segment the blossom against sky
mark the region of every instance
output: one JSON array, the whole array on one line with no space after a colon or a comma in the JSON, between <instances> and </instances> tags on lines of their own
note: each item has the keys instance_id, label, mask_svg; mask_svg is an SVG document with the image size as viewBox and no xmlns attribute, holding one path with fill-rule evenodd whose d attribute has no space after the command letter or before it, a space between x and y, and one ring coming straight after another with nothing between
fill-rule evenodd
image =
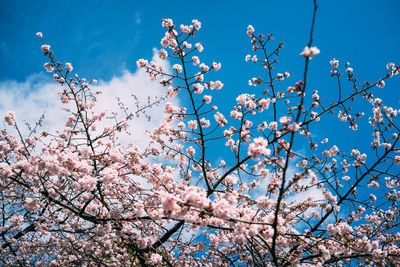
<instances>
[{"instance_id":1,"label":"blossom against sky","mask_svg":"<svg viewBox=\"0 0 400 267\"><path fill-rule=\"evenodd\" d=\"M392 25L398 25L399 3L386 1L386 6L375 1L321 1L313 36L315 41L307 47L312 14L312 1L259 1L250 4L241 1L202 2L200 7L197 3L187 2L168 4L161 2L41 2L40 6L29 1L1 2L0 59L4 70L0 72L0 114L6 114L5 123L14 124L14 118L20 126L24 121L33 122L45 113L44 130L50 127L50 132L64 126L61 123L65 121L59 105L60 84L63 86L68 78L59 72L58 74L46 74L43 66L53 68L43 56L51 48L55 56L70 72L72 70L88 80L78 80L83 82L83 92L87 86L86 81L98 80L93 88L103 93L98 97L97 108L118 111L115 96L128 105L132 105L132 93L145 102L147 96L165 96L166 90L160 84L171 82L170 76L160 82L150 82L143 70L138 70L138 66L150 72L151 79L155 77L156 65L154 62L149 63L151 57L155 62L161 52L161 58L166 58L166 51L157 49L179 40L173 36L172 18L177 25L193 23L196 30L201 29L193 45L202 59L193 58L193 64L183 64L185 59L179 49L178 64L173 58L162 62L167 72L184 73L185 77L174 76L173 84L180 78L185 81L189 95L176 97L174 102L152 108L153 121L131 121L127 139L136 145L148 147L141 143L146 136L142 132L157 127L166 111L164 123L152 134L164 148L164 139L157 139L164 128L173 120L172 113L184 113L183 109L192 103L194 114L177 115L178 119L185 117L189 129L200 129L201 156L194 158L195 150L192 146L187 147L186 154L194 161L193 171L204 170L198 177L197 174L188 179L190 185L205 185L209 190L196 191L201 197L200 205L194 205L184 194L179 198L166 191L159 195L163 208L157 216L164 218L162 212L172 217L181 211L187 211L192 207L209 210L218 218L227 219L233 216L231 203L218 196L217 187L226 181L227 185L239 183L238 188L247 188L247 174L235 176L229 174L248 160L256 161L259 158L274 153L274 158L259 164L261 177L270 180L259 186L273 194L278 191L280 175L270 176L264 164L274 164L274 175L282 170L282 181L275 211L271 210L274 229L272 250L274 261L278 263L275 251L276 238L280 227L279 212L286 213L282 208L292 209L281 201L286 194L285 183L293 176L293 185L306 175L310 177L301 181L300 185L317 184L317 177L314 172L296 172L302 168L307 169L307 158L311 158L317 166L322 162L312 154L322 152L323 157L330 158L333 167L337 161L334 158L345 152L356 159L353 164L356 168L365 163L367 167L375 156L371 152L371 142L373 147L379 145L379 134L382 133L382 149L389 151L390 144L384 140L387 131L380 128L374 130L368 124L372 104L359 97L352 104L351 116L363 117L357 112L366 112L366 116L359 121L358 132L349 129L348 117L336 109L333 115L324 112L333 100L344 107L340 109L347 113L349 101L341 101L354 91L351 74L361 80L358 88L367 80L378 82L375 97L382 98L385 112L394 117L399 109L399 78L378 80L395 67L387 62L399 63L399 36ZM332 194L329 188L318 188L301 194L288 195L286 200L298 203L312 195L317 201L322 200L321 206L327 214L315 225L310 233L317 230L322 223L329 223L333 209L341 214L348 215L352 207L340 204L358 187L361 188L358 195L374 202L386 193L383 190L376 190L377 195L369 195L371 187L379 189L374 175L367 186L359 182L368 176L383 157L360 177L349 177L360 170L356 169L341 178L333 168L334 175L327 179L336 178L348 181L349 190L341 197L338 189L333 188L337 195ZM279 51L279 62L273 70L268 60L268 72L279 92L276 98L275 91L269 99L256 98L251 93L269 88L264 83L257 87L251 86L266 74L252 51L249 37L253 38L253 44L264 46L263 37L253 35L255 33L274 33L271 50ZM229 125L230 116L239 119L243 115L232 108L236 101L252 114L258 104L260 113L265 109L264 113L252 121L243 119L238 132L245 143L239 141L235 146L234 138L226 141L203 133L201 129L211 126L207 118L214 118L221 127ZM193 92L200 94L207 89L224 89L212 91L213 104L218 105L218 111L200 120L189 86L186 69L199 68L206 72L213 70L207 77L214 81L202 85L202 73L194 75ZM117 153L121 160L106 166L99 172L96 169L94 173L111 187L123 186L117 179L118 171L112 168L129 166L123 160L123 153ZM92 123L85 120L81 112L87 112L76 98L78 116L68 118L66 125L71 126L71 122L80 116L94 157L87 157L95 162L106 161L95 150L86 125L91 125L91 130L96 131ZM311 125L307 132L300 132L311 139L301 139L295 134L300 127L308 127L306 116L319 120L318 113L311 112L311 106L319 106L325 120ZM251 196L256 200L258 208L270 209L275 198L257 195L257 190ZM294 93L297 87L304 109L298 109L290 96L284 99L275 99L283 95L283 92ZM169 182L173 180L173 168L165 168L169 173L165 180L154 179L154 188L169 187ZM79 179L83 189L93 191L96 179ZM26 198L26 209L34 213L39 207L32 198ZM338 229L345 234L354 231L338 218ZM270 143L266 135L259 132L268 127L277 140ZM211 166L236 166L218 177L219 167L214 170ZM294 124L291 112L284 109L284 102L298 111ZM152 245L146 251L132 246L141 259L145 253L157 249ZM373 124L383 118L379 108L374 109L374 119L369 121ZM321 176L332 171L323 159L322 172L316 168ZM161 28L161 18L171 18L162 22L169 32L159 44L165 30ZM109 210L100 192L99 208ZM326 228L331 237L337 234L337 229L331 225ZM276 131L278 129L290 134L290 143ZM283 157L275 156L283 151L293 151L294 159L289 161L293 154L286 152L286 162ZM384 178L384 173L397 178L398 174L376 172L389 183L391 178ZM184 225L183 219L171 228L174 231ZM224 131L224 136L230 138L236 129ZM80 217L94 197L86 203L78 214ZM180 198L186 202L187 210L177 204ZM186 166L186 159L182 156L177 166ZM155 157L157 168L160 169L163 159ZM315 209L309 211L316 220L320 216ZM205 138L215 139L212 145L205 145ZM371 103L376 106L381 104L381 99L375 98ZM344 160L342 163L344 173L350 165ZM338 91L337 80L342 79L342 90ZM190 163L182 177L189 177ZM171 236L170 229L160 240L166 239ZM185 144L184 131L177 132ZM293 250L303 246L300 238ZM339 70L344 76L330 77ZM399 135L391 135L395 146ZM182 144L176 144L176 152L184 148ZM147 165L137 165L138 169L149 169ZM132 170L121 170L121 177ZM42 46L35 34L46 42ZM315 141L320 151L313 151ZM211 245L215 235L208 235ZM187 50L193 44L183 43ZM385 78L398 73L398 68ZM245 150L246 161L240 160ZM278 101L283 104L276 109L275 104ZM335 182L327 181L326 184L332 187ZM155 206L154 201L149 201L152 210ZM145 211L142 204L138 216ZM259 183L255 180L250 183L250 187ZM175 93L173 86L168 91L171 94ZM291 247L286 247L282 251L285 254ZM238 152L233 158L230 150ZM303 102L303 89L305 88L305 102ZM41 164L46 160L33 160ZM299 209L306 219L307 213ZM50 60L54 62L53 54L50 53ZM267 107L272 102L273 111ZM17 164L21 157L14 157ZM398 166L391 169L398 173ZM363 95L359 90L354 95ZM199 212L199 218L203 217L202 211ZM397 164L399 155L393 161ZM386 240L380 241L386 247ZM61 98L69 96L61 93ZM387 127L391 127L390 117ZM208 103L212 100L203 98ZM398 231L395 224L393 231ZM299 120L304 115L304 121Z\"/></svg>"},{"instance_id":2,"label":"blossom against sky","mask_svg":"<svg viewBox=\"0 0 400 267\"><path fill-rule=\"evenodd\" d=\"M39 4L30 1L16 0L18 1L0 1L0 62L3 67L0 73L0 91L5 95L12 93L10 89L24 87L23 93L20 92L14 103L22 103L24 95L39 90L41 84L47 85L52 83L51 77L46 74L43 66L45 59L40 49L40 42L34 34L40 30L60 61L72 63L76 72L89 79L98 79L101 83L121 79L127 72L132 74L136 72L136 61L140 58L152 58L154 48L161 48L160 41L163 35L161 24L161 18L172 18L176 24L189 24L194 18L202 22L202 28L197 37L198 41L203 43L202 61L221 62L223 68L216 74L216 80L221 80L224 85L223 93L215 95L215 100L231 99L226 110L232 106L237 95L246 92L251 93L252 88L248 86L248 81L259 70L244 60L246 55L252 52L246 32L247 26L252 23L258 33L274 33L276 42L284 42L284 47L280 55L280 66L277 72L294 72L289 83L294 83L302 78L303 58L299 56L307 43L312 12L312 0L262 1L204 1L199 4L183 1L168 2L162 1L43 1ZM343 68L345 62L349 61L357 77L362 81L376 79L385 74L387 62L400 63L400 35L397 26L399 22L400 4L397 0L379 1L320 1L314 38L314 45L322 52L313 58L310 71L310 88L318 90L321 98L328 98L337 93L335 80L329 77L331 67L329 61L336 57ZM394 79L377 95L384 99L388 105L399 107L399 80ZM347 145L358 146L353 138ZM335 130L331 123L322 126ZM135 89L146 91L145 85L140 88ZM42 114L43 110L37 111L35 106L34 112ZM365 141L369 144L369 135ZM0 109L5 110L4 103Z\"/></svg>"}]
</instances>

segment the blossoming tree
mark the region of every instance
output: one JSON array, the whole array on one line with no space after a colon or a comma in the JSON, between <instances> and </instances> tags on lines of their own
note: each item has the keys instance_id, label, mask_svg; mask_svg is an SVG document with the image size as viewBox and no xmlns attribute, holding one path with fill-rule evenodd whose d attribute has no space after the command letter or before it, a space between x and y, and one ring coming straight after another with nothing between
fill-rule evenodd
<instances>
[{"instance_id":1,"label":"blossoming tree","mask_svg":"<svg viewBox=\"0 0 400 267\"><path fill-rule=\"evenodd\" d=\"M72 64L58 62L50 46L45 44L41 33L36 34L43 43L42 50L48 61L44 66L61 86L60 99L69 115L64 128L52 133L32 130L28 137L22 133L13 112L8 112L4 118L8 126L0 134L0 200L1 206L0 229L1 265L84 266L295 266L371 264L378 265L400 265L398 187L400 158L398 110L384 105L384 101L374 97L373 91L400 72L400 67L389 62L386 75L376 81L360 84L351 68L346 64L344 73L337 60L333 59L331 75L338 83L338 99L332 103L324 103L316 91L308 89L308 68L312 58L321 52L313 44L313 31L317 6L315 2L309 43L300 54L304 59L303 79L284 89L279 82L290 77L292 73L277 74L274 69L282 44L275 44L272 35L257 34L252 26L248 26L247 33L251 42L253 54L246 57L248 63L260 66L260 77L253 78L248 82L255 87L254 94L240 94L229 114L223 114L212 101L213 94L224 88L222 82L209 80L209 73L220 70L222 64L202 62L198 55L204 50L202 44L194 40L202 24L194 19L191 25L177 27L170 18L163 20L162 25L166 30L159 57L172 63L172 73L145 59L138 60L137 65L165 87L168 99L179 95L187 100L188 106L176 106L167 100L162 124L148 134L152 141L148 147L140 147L134 144L121 145L118 138L122 132L130 132L129 123L134 127L135 112L124 112L125 118L107 126L103 123L110 117L105 111L95 113L96 94L92 89L92 83L73 74ZM332 144L313 135L313 127L321 120L342 120L354 130L363 114L350 108L353 101L364 101L371 106L370 124L372 142L368 155L359 150ZM226 159L216 162L209 156L223 150ZM298 152L295 144L308 144L309 149ZM351 90L343 89L343 75L351 85ZM319 148L315 140L323 140Z\"/></svg>"}]
</instances>

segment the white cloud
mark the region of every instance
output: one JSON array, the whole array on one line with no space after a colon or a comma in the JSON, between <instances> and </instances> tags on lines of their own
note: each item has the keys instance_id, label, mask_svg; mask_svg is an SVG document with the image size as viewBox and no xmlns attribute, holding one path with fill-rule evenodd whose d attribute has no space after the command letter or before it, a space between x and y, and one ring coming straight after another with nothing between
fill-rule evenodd
<instances>
[{"instance_id":1,"label":"white cloud","mask_svg":"<svg viewBox=\"0 0 400 267\"><path fill-rule=\"evenodd\" d=\"M57 94L60 87L56 82L52 82L45 76L47 75L41 73L29 76L24 82L8 81L4 81L0 83L0 98L3 100L0 104L0 111L3 116L9 110L16 112L16 119L21 128L22 122L27 122L33 124L38 121L42 114L45 113L46 121L45 129L52 129L64 123L60 115L59 98Z\"/></svg>"},{"instance_id":2,"label":"white cloud","mask_svg":"<svg viewBox=\"0 0 400 267\"><path fill-rule=\"evenodd\" d=\"M43 126L40 131L44 130L50 133L54 133L58 129L63 129L68 114L61 109L61 104L58 92L60 92L62 87L52 80L44 73L30 75L24 82L8 81L0 82L0 97L3 101L0 104L0 115L4 116L6 112L10 110L16 112L16 120L22 131L26 134L28 130L23 126L23 122L27 122L34 125L44 112L45 116ZM118 105L117 97L128 107L131 112L136 112L135 101L131 94L135 94L139 100L141 105L146 105L149 96L153 101L156 97L162 97L166 95L166 88L161 86L157 81L151 82L144 70L138 70L133 73L126 70L119 76L115 77L109 81L100 81L97 86L93 86L93 91L100 91L101 93L97 98L97 103L94 109L96 111L107 110L109 115L112 112L122 113ZM161 122L164 111L164 104L149 108L146 113L152 117L150 122L144 115L129 122L131 135L122 135L123 143L129 142L141 146L146 145L148 140L145 134L145 130L152 130ZM154 49L153 61L168 71L170 67L167 61L160 60L157 55L158 51ZM174 99L175 103L179 100ZM168 101L173 102L170 98Z\"/></svg>"}]
</instances>

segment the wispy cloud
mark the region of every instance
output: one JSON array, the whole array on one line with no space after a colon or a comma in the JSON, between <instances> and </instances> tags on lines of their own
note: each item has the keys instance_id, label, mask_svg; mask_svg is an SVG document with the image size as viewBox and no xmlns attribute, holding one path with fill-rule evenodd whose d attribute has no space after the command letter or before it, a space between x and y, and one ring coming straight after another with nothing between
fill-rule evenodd
<instances>
[{"instance_id":1,"label":"wispy cloud","mask_svg":"<svg viewBox=\"0 0 400 267\"><path fill-rule=\"evenodd\" d=\"M135 14L135 23L138 25L142 24L141 23L141 12L137 11Z\"/></svg>"}]
</instances>

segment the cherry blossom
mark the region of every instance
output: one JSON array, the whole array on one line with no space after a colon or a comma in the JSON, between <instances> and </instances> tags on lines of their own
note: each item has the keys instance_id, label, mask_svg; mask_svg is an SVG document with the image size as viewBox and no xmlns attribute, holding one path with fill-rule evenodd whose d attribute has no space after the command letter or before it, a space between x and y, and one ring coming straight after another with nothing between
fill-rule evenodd
<instances>
[{"instance_id":1,"label":"cherry blossom","mask_svg":"<svg viewBox=\"0 0 400 267\"><path fill-rule=\"evenodd\" d=\"M320 50L316 47L305 47L303 51L303 52L300 53L300 56L303 56L308 58L311 59L316 55L320 54Z\"/></svg>"},{"instance_id":2,"label":"cherry blossom","mask_svg":"<svg viewBox=\"0 0 400 267\"><path fill-rule=\"evenodd\" d=\"M0 134L0 189L2 212L0 228L1 264L6 265L71 266L291 266L400 265L400 255L398 226L400 221L398 202L400 198L398 171L400 164L399 126L400 110L373 94L392 80L399 72L400 66L388 62L383 75L370 82L360 83L347 62L342 70L337 59L324 63L338 87L334 98L328 98L321 89L330 83L310 86L309 60L321 52L313 44L313 32L309 36L309 44L300 55L306 58L299 73L279 66L278 56L284 45L275 41L273 35L258 33L251 24L245 29L250 43L246 61L252 61L251 67L258 70L248 78L251 92L233 91L232 84L218 76L221 65L217 59L199 61L199 52L206 52L196 33L203 29L201 22L195 19L189 25L177 24L171 19L163 19L159 57L173 67L164 67L158 62L140 59L136 63L141 72L165 91L162 98L128 107L121 104L121 113L111 113L97 106L96 80L82 78L77 74L72 75L72 63L60 63L43 39L43 33L37 33L47 62L44 66L54 79L61 109L66 115L59 129L47 132L41 129L42 121L22 132L24 122L11 111L6 112ZM359 123L368 138L367 146L355 144L353 148L332 142L338 139L328 130L320 128L323 122L357 131ZM133 143L129 137L141 130L134 120L156 105L161 105L160 123L146 133L150 141L144 146ZM312 24L313 29L317 10L315 1ZM342 90L344 81L352 90ZM304 77L299 81L292 81L292 77ZM231 93L235 98L224 100ZM339 79L344 73L347 79Z\"/></svg>"}]
</instances>

